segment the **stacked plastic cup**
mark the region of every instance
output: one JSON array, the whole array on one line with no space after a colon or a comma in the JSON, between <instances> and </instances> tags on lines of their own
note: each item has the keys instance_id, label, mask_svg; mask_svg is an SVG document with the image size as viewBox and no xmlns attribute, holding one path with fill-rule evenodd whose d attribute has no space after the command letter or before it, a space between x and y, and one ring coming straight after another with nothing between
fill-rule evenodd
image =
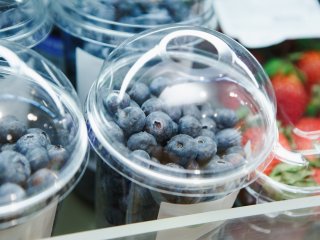
<instances>
[{"instance_id":1,"label":"stacked plastic cup","mask_svg":"<svg viewBox=\"0 0 320 240\"><path fill-rule=\"evenodd\" d=\"M277 143L278 132L276 123L274 97L270 82L259 64L246 49L233 40L220 33L205 28L173 25L147 31L130 38L111 53L104 65L99 77L90 89L86 104L86 112L89 140L96 153L100 156L97 167L97 217L99 226L111 226L232 207L239 189L256 180L258 171L265 168L275 154L280 155L284 153ZM257 141L244 137L244 133L253 126L260 129L261 138Z\"/></svg>"},{"instance_id":2,"label":"stacked plastic cup","mask_svg":"<svg viewBox=\"0 0 320 240\"><path fill-rule=\"evenodd\" d=\"M66 1L60 0L50 1L49 6L52 18L57 27L62 30L62 38L65 49L65 54L66 72L68 77L73 83L77 90L80 99L83 104L93 82L98 76L104 60L109 54L113 50L123 41L134 34L154 27L174 23L187 24L201 26L209 26L214 29L216 25L212 2L211 0L162 0L152 1L140 0L136 1L126 0L86 0L82 1L74 0ZM92 202L94 194L95 162L93 158L89 165L85 177L78 189L82 197Z\"/></svg>"},{"instance_id":3,"label":"stacked plastic cup","mask_svg":"<svg viewBox=\"0 0 320 240\"><path fill-rule=\"evenodd\" d=\"M51 29L52 23L51 23L47 9L42 0L31 0L17 1L5 0L0 2L0 39L2 39L15 42L27 47L32 48L38 44L47 37Z\"/></svg>"},{"instance_id":4,"label":"stacked plastic cup","mask_svg":"<svg viewBox=\"0 0 320 240\"><path fill-rule=\"evenodd\" d=\"M42 57L30 49L21 47L11 42L0 40L0 55L2 60L0 64L0 162L0 239L36 239L50 236L58 203L71 191L82 175L87 164L88 148L87 133L85 123L74 88L63 73Z\"/></svg>"}]
</instances>

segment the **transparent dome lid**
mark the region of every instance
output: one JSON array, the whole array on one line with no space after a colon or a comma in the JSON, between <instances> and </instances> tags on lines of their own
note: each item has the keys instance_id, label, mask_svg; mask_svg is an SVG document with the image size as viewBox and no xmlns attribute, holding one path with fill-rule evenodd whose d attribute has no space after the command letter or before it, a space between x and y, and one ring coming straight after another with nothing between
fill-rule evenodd
<instances>
[{"instance_id":1,"label":"transparent dome lid","mask_svg":"<svg viewBox=\"0 0 320 240\"><path fill-rule=\"evenodd\" d=\"M208 0L158 0L154 1L138 0L75 0L65 1L58 0L50 2L51 15L57 25L65 31L82 39L89 41L94 41L103 45L117 45L131 35L153 27L175 23L180 23L196 25L207 25L209 21L215 22L213 18L214 14L212 1Z\"/></svg>"},{"instance_id":2,"label":"transparent dome lid","mask_svg":"<svg viewBox=\"0 0 320 240\"><path fill-rule=\"evenodd\" d=\"M85 123L75 92L67 78L52 64L33 51L7 41L0 40L0 49L0 151L0 228L18 224L27 216L34 214L52 202L60 200L69 193L82 175L87 163L88 142Z\"/></svg>"},{"instance_id":3,"label":"transparent dome lid","mask_svg":"<svg viewBox=\"0 0 320 240\"><path fill-rule=\"evenodd\" d=\"M19 1L5 0L1 0L0 3L0 39L8 40L13 41L27 47L32 47L41 41L46 38L50 31L52 25L48 14L47 9L42 0L25 0Z\"/></svg>"},{"instance_id":4,"label":"transparent dome lid","mask_svg":"<svg viewBox=\"0 0 320 240\"><path fill-rule=\"evenodd\" d=\"M225 195L248 184L256 179L256 169L269 162L277 145L278 133L276 123L274 97L270 82L259 64L240 44L220 33L204 28L172 25L167 27L150 30L130 38L113 51L105 63L99 77L90 90L87 100L86 110L89 132L89 140L94 148L107 164L126 177L144 186L164 192L193 196L206 195ZM252 128L259 129L260 138L255 142L248 133Z\"/></svg>"}]
</instances>

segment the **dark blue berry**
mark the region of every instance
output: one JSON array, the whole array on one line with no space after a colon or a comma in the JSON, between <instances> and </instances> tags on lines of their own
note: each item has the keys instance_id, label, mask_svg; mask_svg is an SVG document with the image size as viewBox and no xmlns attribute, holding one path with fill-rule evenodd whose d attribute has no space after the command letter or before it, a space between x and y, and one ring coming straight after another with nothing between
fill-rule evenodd
<instances>
[{"instance_id":1,"label":"dark blue berry","mask_svg":"<svg viewBox=\"0 0 320 240\"><path fill-rule=\"evenodd\" d=\"M43 147L34 147L36 148L29 149L26 154L26 156L30 164L30 165L32 172L34 172L38 170L47 166L49 162L49 158L47 150Z\"/></svg>"},{"instance_id":2,"label":"dark blue berry","mask_svg":"<svg viewBox=\"0 0 320 240\"><path fill-rule=\"evenodd\" d=\"M195 147L197 151L197 155L196 160L199 164L200 165L204 165L208 163L211 159L217 152L217 146L216 142L211 139L210 137L204 136L200 136L195 139Z\"/></svg>"},{"instance_id":3,"label":"dark blue berry","mask_svg":"<svg viewBox=\"0 0 320 240\"><path fill-rule=\"evenodd\" d=\"M191 116L199 120L201 117L201 113L197 106L195 105L186 105L182 107L183 116Z\"/></svg>"},{"instance_id":4,"label":"dark blue berry","mask_svg":"<svg viewBox=\"0 0 320 240\"><path fill-rule=\"evenodd\" d=\"M28 179L27 184L27 191L30 195L38 193L46 189L51 186L58 180L58 176L57 175L54 171L44 168L37 171Z\"/></svg>"},{"instance_id":5,"label":"dark blue berry","mask_svg":"<svg viewBox=\"0 0 320 240\"><path fill-rule=\"evenodd\" d=\"M47 150L49 161L48 168L54 170L60 170L64 164L65 164L69 157L69 155L66 149L60 145L48 145Z\"/></svg>"},{"instance_id":6,"label":"dark blue berry","mask_svg":"<svg viewBox=\"0 0 320 240\"><path fill-rule=\"evenodd\" d=\"M151 95L150 92L149 88L146 84L138 82L136 83L135 83L129 91L128 93L131 98L132 99L137 103L140 105L144 103L147 99L149 99Z\"/></svg>"},{"instance_id":7,"label":"dark blue berry","mask_svg":"<svg viewBox=\"0 0 320 240\"><path fill-rule=\"evenodd\" d=\"M162 111L163 109L163 102L157 98L151 98L142 104L141 108L147 117L150 113L158 111Z\"/></svg>"},{"instance_id":8,"label":"dark blue berry","mask_svg":"<svg viewBox=\"0 0 320 240\"><path fill-rule=\"evenodd\" d=\"M172 80L166 77L161 76L156 78L150 83L150 90L152 94L158 97L165 88L170 85L170 84Z\"/></svg>"},{"instance_id":9,"label":"dark blue berry","mask_svg":"<svg viewBox=\"0 0 320 240\"><path fill-rule=\"evenodd\" d=\"M189 136L195 137L199 136L201 129L201 124L195 117L188 115L183 117L179 120L179 133L184 134L191 135Z\"/></svg>"},{"instance_id":10,"label":"dark blue berry","mask_svg":"<svg viewBox=\"0 0 320 240\"><path fill-rule=\"evenodd\" d=\"M20 186L14 183L8 183L5 183L0 186L0 205L8 204L9 203L18 201L23 199L26 197L26 193L24 189Z\"/></svg>"},{"instance_id":11,"label":"dark blue berry","mask_svg":"<svg viewBox=\"0 0 320 240\"><path fill-rule=\"evenodd\" d=\"M14 151L15 149L15 144L12 144L8 143L1 146L1 151L11 150Z\"/></svg>"},{"instance_id":12,"label":"dark blue berry","mask_svg":"<svg viewBox=\"0 0 320 240\"><path fill-rule=\"evenodd\" d=\"M26 133L27 129L26 125L20 121L15 117L10 115L6 116L5 116L0 119L0 142L3 143L13 143L15 142L22 136Z\"/></svg>"},{"instance_id":13,"label":"dark blue berry","mask_svg":"<svg viewBox=\"0 0 320 240\"><path fill-rule=\"evenodd\" d=\"M203 168L206 170L210 171L210 173L215 174L224 173L224 172L232 170L234 168L232 163L229 162L222 159L217 155L215 155L215 157Z\"/></svg>"},{"instance_id":14,"label":"dark blue berry","mask_svg":"<svg viewBox=\"0 0 320 240\"><path fill-rule=\"evenodd\" d=\"M162 143L171 138L174 134L174 123L172 120L166 113L157 111L158 112L154 112L150 113L146 119L146 123L145 130L156 138L157 142Z\"/></svg>"},{"instance_id":15,"label":"dark blue berry","mask_svg":"<svg viewBox=\"0 0 320 240\"><path fill-rule=\"evenodd\" d=\"M121 127L124 132L124 134L128 136L134 133L136 133L142 131L145 125L146 119L144 112L139 108L137 107L127 107L126 109L120 110L116 113L116 120L117 124Z\"/></svg>"},{"instance_id":16,"label":"dark blue berry","mask_svg":"<svg viewBox=\"0 0 320 240\"><path fill-rule=\"evenodd\" d=\"M119 92L120 91L114 91L108 95L104 100L103 102L104 106L108 112L108 113L112 115L112 114L116 113L118 109L123 109L130 106L130 102L131 100L128 94L124 94L122 99L120 99Z\"/></svg>"},{"instance_id":17,"label":"dark blue berry","mask_svg":"<svg viewBox=\"0 0 320 240\"><path fill-rule=\"evenodd\" d=\"M19 184L24 184L30 175L31 173L30 165L26 157L23 155L19 153L14 151L7 150L0 153L0 183L9 182L11 182Z\"/></svg>"},{"instance_id":18,"label":"dark blue berry","mask_svg":"<svg viewBox=\"0 0 320 240\"><path fill-rule=\"evenodd\" d=\"M222 108L218 109L216 109L214 115L214 119L216 123L218 128L221 129L228 128L232 128L237 124L238 120L239 120L237 115L236 112L230 109Z\"/></svg>"},{"instance_id":19,"label":"dark blue berry","mask_svg":"<svg viewBox=\"0 0 320 240\"><path fill-rule=\"evenodd\" d=\"M242 146L238 145L235 146L233 146L227 149L226 149L225 153L228 154L236 153L242 155L244 158L246 155Z\"/></svg>"},{"instance_id":20,"label":"dark blue berry","mask_svg":"<svg viewBox=\"0 0 320 240\"><path fill-rule=\"evenodd\" d=\"M182 115L182 111L181 107L177 106L170 106L166 105L163 107L163 111L169 115L173 121L178 122Z\"/></svg>"},{"instance_id":21,"label":"dark blue berry","mask_svg":"<svg viewBox=\"0 0 320 240\"><path fill-rule=\"evenodd\" d=\"M107 123L106 126L108 130L108 136L112 142L124 143L124 134L122 129L114 122L111 121Z\"/></svg>"},{"instance_id":22,"label":"dark blue berry","mask_svg":"<svg viewBox=\"0 0 320 240\"><path fill-rule=\"evenodd\" d=\"M201 129L200 134L200 136L205 136L209 137L214 140L215 140L215 133L214 133L211 131L207 129Z\"/></svg>"},{"instance_id":23,"label":"dark blue berry","mask_svg":"<svg viewBox=\"0 0 320 240\"><path fill-rule=\"evenodd\" d=\"M50 142L50 138L48 134L43 130L39 128L31 128L27 129L27 134L31 133L32 134L34 133L42 135L46 138L48 144L50 144L51 140ZM70 122L72 121L70 118L68 121L67 119L66 125L69 126L73 123Z\"/></svg>"},{"instance_id":24,"label":"dark blue berry","mask_svg":"<svg viewBox=\"0 0 320 240\"><path fill-rule=\"evenodd\" d=\"M135 161L139 163L143 166L147 168L149 168L150 165L146 162L144 161L149 160L151 159L149 154L146 151L142 150L136 150L132 152L131 152L129 156L130 158L130 160Z\"/></svg>"},{"instance_id":25,"label":"dark blue berry","mask_svg":"<svg viewBox=\"0 0 320 240\"><path fill-rule=\"evenodd\" d=\"M214 133L216 130L216 125L215 121L210 118L206 117L208 118L204 118L200 119L200 121L202 129L206 129L212 131Z\"/></svg>"},{"instance_id":26,"label":"dark blue berry","mask_svg":"<svg viewBox=\"0 0 320 240\"><path fill-rule=\"evenodd\" d=\"M16 142L16 144L15 149L19 152L23 154L26 154L28 150L37 147L45 147L50 143L45 135L36 133L29 133L24 135Z\"/></svg>"},{"instance_id":27,"label":"dark blue berry","mask_svg":"<svg viewBox=\"0 0 320 240\"><path fill-rule=\"evenodd\" d=\"M228 129L224 129L216 133L216 139L217 143L218 151L224 151L231 147L236 146L241 144L241 136L240 132L235 129L231 128L226 128Z\"/></svg>"},{"instance_id":28,"label":"dark blue berry","mask_svg":"<svg viewBox=\"0 0 320 240\"><path fill-rule=\"evenodd\" d=\"M183 134L179 134L171 138L168 142L165 148L165 150L169 157L171 161L178 164L182 166L186 166L190 161L195 160L196 156L197 156L197 152L194 148L195 142L193 138L188 135Z\"/></svg>"},{"instance_id":29,"label":"dark blue berry","mask_svg":"<svg viewBox=\"0 0 320 240\"><path fill-rule=\"evenodd\" d=\"M230 153L225 155L221 158L225 161L231 163L234 167L235 168L245 164L246 160L245 159L241 154L237 153Z\"/></svg>"},{"instance_id":30,"label":"dark blue berry","mask_svg":"<svg viewBox=\"0 0 320 240\"><path fill-rule=\"evenodd\" d=\"M149 153L149 154L151 153L153 149L157 144L155 137L147 132L140 132L130 136L127 143L128 148L132 151L140 149L145 151Z\"/></svg>"}]
</instances>

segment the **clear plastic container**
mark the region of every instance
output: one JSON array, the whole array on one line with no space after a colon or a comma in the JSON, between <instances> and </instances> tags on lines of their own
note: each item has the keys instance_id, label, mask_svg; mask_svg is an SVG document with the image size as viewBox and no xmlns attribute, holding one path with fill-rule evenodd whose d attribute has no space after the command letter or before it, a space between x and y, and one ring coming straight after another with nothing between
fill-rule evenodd
<instances>
[{"instance_id":1,"label":"clear plastic container","mask_svg":"<svg viewBox=\"0 0 320 240\"><path fill-rule=\"evenodd\" d=\"M105 63L98 79L91 88L87 99L86 108L87 125L90 143L99 156L97 168L97 185L96 192L98 226L117 225L231 207L240 188L246 186L257 178L256 169L263 169L268 164L276 150L278 133L275 118L275 108L269 80L256 60L238 43L222 34L205 28L174 25L144 32L129 39L112 52ZM252 126L259 128L261 136L257 142L242 138L243 133ZM136 46L144 46L143 50ZM155 44L149 44L151 39Z\"/></svg>"},{"instance_id":2,"label":"clear plastic container","mask_svg":"<svg viewBox=\"0 0 320 240\"><path fill-rule=\"evenodd\" d=\"M33 47L46 38L49 33L51 29L52 24L50 20L47 8L42 0L28 0L20 1L4 0L0 2L0 39L8 40L13 41L29 48Z\"/></svg>"},{"instance_id":3,"label":"clear plastic container","mask_svg":"<svg viewBox=\"0 0 320 240\"><path fill-rule=\"evenodd\" d=\"M36 239L50 236L52 230L57 204L71 191L82 175L86 166L88 157L88 148L87 133L85 123L74 88L63 73L42 57L30 49L21 47L11 42L0 40L0 54L2 60L0 64L0 140L1 144L0 161L0 239Z\"/></svg>"},{"instance_id":4,"label":"clear plastic container","mask_svg":"<svg viewBox=\"0 0 320 240\"><path fill-rule=\"evenodd\" d=\"M129 0L81 0L72 0L66 1L60 0L50 1L49 7L52 19L58 28L62 29L62 39L65 49L65 69L68 77L72 82L76 88L81 102L83 103L93 82L98 76L103 62L112 50L113 50L123 41L134 34L154 27L172 23L188 24L202 26L210 26L213 30L216 26L216 22L211 0L159 0L155 1L137 0L133 1ZM88 169L83 180L79 186L79 192L83 198L93 202L93 194L94 185L87 183L94 182L95 168L95 163L93 159L89 164Z\"/></svg>"}]
</instances>

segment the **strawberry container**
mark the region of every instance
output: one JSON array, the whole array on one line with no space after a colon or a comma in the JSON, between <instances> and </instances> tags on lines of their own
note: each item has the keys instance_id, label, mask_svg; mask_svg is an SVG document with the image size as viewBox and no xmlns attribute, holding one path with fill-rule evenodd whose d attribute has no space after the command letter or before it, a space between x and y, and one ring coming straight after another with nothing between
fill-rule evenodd
<instances>
[{"instance_id":1,"label":"strawberry container","mask_svg":"<svg viewBox=\"0 0 320 240\"><path fill-rule=\"evenodd\" d=\"M1 74L0 107L0 140L1 144L0 159L0 239L34 239L50 237L58 203L70 192L83 174L88 158L88 148L87 133L84 119L79 106L79 101L73 87L64 74L45 59L33 51L7 41L0 40L0 50L1 60L0 69Z\"/></svg>"},{"instance_id":2,"label":"strawberry container","mask_svg":"<svg viewBox=\"0 0 320 240\"><path fill-rule=\"evenodd\" d=\"M47 10L42 0L37 0L15 1L6 0L0 2L0 17L1 15L0 24L0 39L8 40L13 41L29 48L33 47L37 45L46 38L49 33L51 29L52 24L49 17Z\"/></svg>"},{"instance_id":3,"label":"strawberry container","mask_svg":"<svg viewBox=\"0 0 320 240\"><path fill-rule=\"evenodd\" d=\"M86 97L89 89L93 82L98 76L104 60L114 48L115 48L123 41L134 34L150 28L171 23L182 23L203 26L215 25L212 3L210 0L189 0L185 1L175 0L170 1L168 0L150 1L142 0L135 1L125 0L93 0L80 1L74 0L68 1L59 0L50 2L49 6L52 18L57 27L61 30L63 43L65 47L65 51L64 58L67 75L76 88L81 102L84 103ZM78 189L82 197L93 202L93 196L95 168L94 158L90 163L84 179Z\"/></svg>"},{"instance_id":4,"label":"strawberry container","mask_svg":"<svg viewBox=\"0 0 320 240\"><path fill-rule=\"evenodd\" d=\"M256 180L258 169L264 169L274 155L280 156L287 152L278 145L278 133L275 118L275 109L273 92L269 81L262 68L247 50L235 41L220 33L204 28L174 25L147 31L130 38L111 53L104 65L99 77L92 86L87 97L86 108L87 126L91 145L98 155L96 199L98 226L118 225L223 208L231 208L239 189ZM259 139L243 138L246 131L254 128L259 130ZM292 162L304 164L299 154L294 155Z\"/></svg>"}]
</instances>

